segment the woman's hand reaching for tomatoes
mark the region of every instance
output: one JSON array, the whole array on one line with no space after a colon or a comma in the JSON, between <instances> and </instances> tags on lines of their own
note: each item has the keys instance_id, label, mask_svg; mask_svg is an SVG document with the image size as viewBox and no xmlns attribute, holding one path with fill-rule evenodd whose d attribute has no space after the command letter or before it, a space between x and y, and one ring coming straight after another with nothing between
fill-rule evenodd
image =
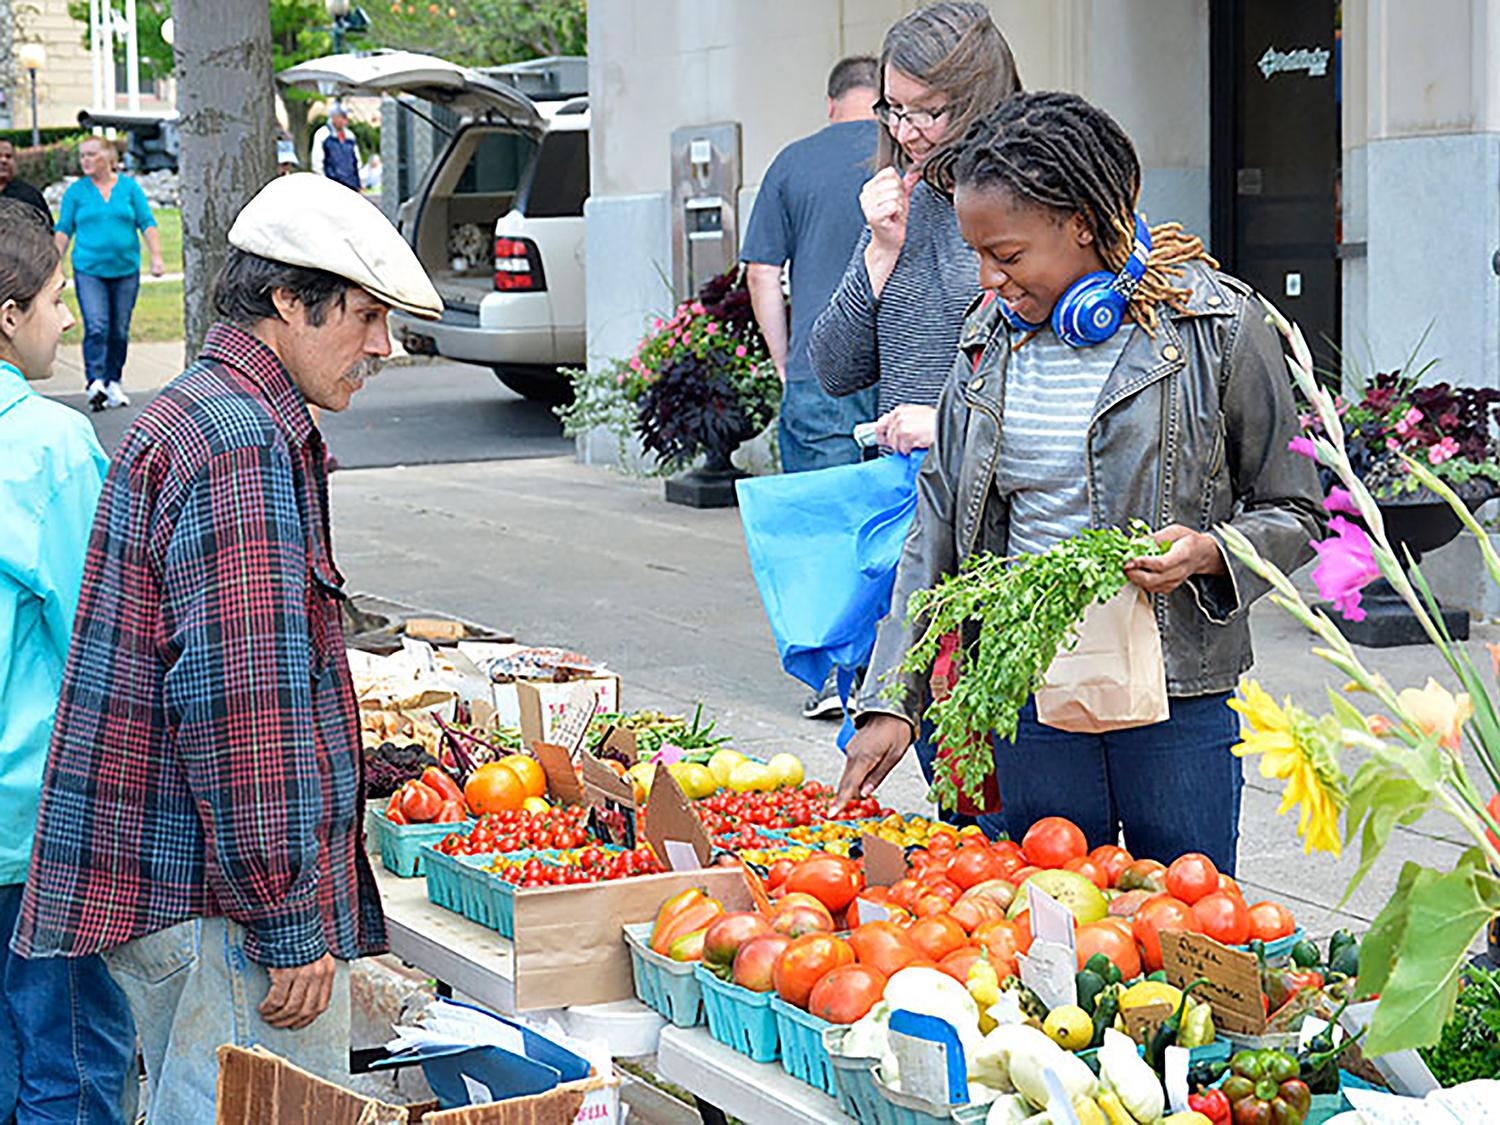
<instances>
[{"instance_id":1,"label":"woman's hand reaching for tomatoes","mask_svg":"<svg viewBox=\"0 0 1500 1125\"><path fill-rule=\"evenodd\" d=\"M912 727L905 719L889 714L876 714L869 717L854 734L847 748L845 765L838 786L834 802L829 811L830 817L852 802L870 796L900 760L914 740Z\"/></svg>"},{"instance_id":2,"label":"woman's hand reaching for tomatoes","mask_svg":"<svg viewBox=\"0 0 1500 1125\"><path fill-rule=\"evenodd\" d=\"M1227 575L1227 565L1220 545L1213 537L1174 523L1155 533L1153 537L1158 543L1171 545L1165 554L1128 560L1124 568L1127 579L1148 594L1169 594L1194 574Z\"/></svg>"}]
</instances>

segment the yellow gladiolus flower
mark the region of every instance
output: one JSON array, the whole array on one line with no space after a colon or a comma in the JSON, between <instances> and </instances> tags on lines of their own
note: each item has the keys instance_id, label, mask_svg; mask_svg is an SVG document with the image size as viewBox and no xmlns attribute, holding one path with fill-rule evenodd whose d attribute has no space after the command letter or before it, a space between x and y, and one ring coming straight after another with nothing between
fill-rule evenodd
<instances>
[{"instance_id":1,"label":"yellow gladiolus flower","mask_svg":"<svg viewBox=\"0 0 1500 1125\"><path fill-rule=\"evenodd\" d=\"M1398 693L1397 704L1402 716L1425 733L1438 735L1444 747L1456 753L1461 747L1461 726L1473 716L1472 700L1466 692L1455 696L1433 678L1429 678L1423 689L1405 689Z\"/></svg>"},{"instance_id":2,"label":"yellow gladiolus flower","mask_svg":"<svg viewBox=\"0 0 1500 1125\"><path fill-rule=\"evenodd\" d=\"M1260 755L1259 771L1265 779L1279 779L1286 783L1278 811L1281 815L1300 805L1297 833L1304 838L1304 853L1320 850L1340 855L1342 846L1337 823L1345 802L1345 779L1338 765L1336 749L1340 742L1334 718L1316 720L1287 701L1280 707L1254 680L1242 680L1238 697L1229 700L1229 706L1242 716L1241 741L1232 748L1237 757Z\"/></svg>"}]
</instances>

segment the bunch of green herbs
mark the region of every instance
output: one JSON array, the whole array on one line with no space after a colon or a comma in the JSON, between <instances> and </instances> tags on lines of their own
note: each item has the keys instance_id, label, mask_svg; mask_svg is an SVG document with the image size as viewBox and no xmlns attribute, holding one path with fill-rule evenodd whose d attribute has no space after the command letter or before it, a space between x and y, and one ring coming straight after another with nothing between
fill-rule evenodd
<instances>
[{"instance_id":1,"label":"bunch of green herbs","mask_svg":"<svg viewBox=\"0 0 1500 1125\"><path fill-rule=\"evenodd\" d=\"M1447 1088L1473 1079L1493 1078L1500 1074L1500 971L1474 966L1467 969L1467 982L1459 993L1454 1011L1443 1026L1441 1037L1435 1046L1421 1048L1421 1055L1440 1084Z\"/></svg>"}]
</instances>

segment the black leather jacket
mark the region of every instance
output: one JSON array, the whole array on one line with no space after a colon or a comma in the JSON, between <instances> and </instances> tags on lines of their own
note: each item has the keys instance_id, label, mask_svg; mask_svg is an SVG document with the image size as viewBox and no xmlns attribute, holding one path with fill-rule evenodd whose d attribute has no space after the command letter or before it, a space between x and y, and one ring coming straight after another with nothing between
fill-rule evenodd
<instances>
[{"instance_id":1,"label":"black leather jacket","mask_svg":"<svg viewBox=\"0 0 1500 1125\"><path fill-rule=\"evenodd\" d=\"M1287 573L1311 557L1310 540L1323 534L1322 495L1312 462L1286 448L1298 429L1290 380L1278 337L1251 289L1239 280L1192 262L1183 283L1192 291L1185 311L1162 309L1154 338L1136 326L1105 384L1089 425L1087 463L1091 525L1124 527L1137 518L1158 529L1174 523L1207 533L1225 522L1244 534L1262 555ZM891 612L881 623L868 674L857 699L857 713L897 713L916 725L927 703L928 686L921 678L903 677L902 701L893 703L881 694L918 633L904 612L911 594L952 573L974 551L1005 552L1008 540L1008 504L995 485L1003 432L1005 376L1012 338L996 302L976 302L966 321L955 366L938 404L937 439L919 474L917 512L898 567ZM1225 550L1227 577L1195 576L1169 595L1152 598L1162 636L1169 695L1192 696L1230 690L1252 661L1247 609L1268 587Z\"/></svg>"}]
</instances>

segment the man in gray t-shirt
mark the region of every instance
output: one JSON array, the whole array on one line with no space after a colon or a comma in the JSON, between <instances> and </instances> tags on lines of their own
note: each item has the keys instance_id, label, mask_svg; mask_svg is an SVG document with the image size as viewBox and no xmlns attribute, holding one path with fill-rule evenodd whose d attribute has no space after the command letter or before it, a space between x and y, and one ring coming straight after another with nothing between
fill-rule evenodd
<instances>
[{"instance_id":1,"label":"man in gray t-shirt","mask_svg":"<svg viewBox=\"0 0 1500 1125\"><path fill-rule=\"evenodd\" d=\"M811 366L806 345L813 325L838 285L864 225L858 194L869 176L878 133L871 108L876 97L877 62L872 57L843 58L830 72L827 88L829 125L787 146L775 158L762 180L741 250L756 319L784 385L779 427L782 468L794 472L856 462L862 456L850 433L857 423L875 419L875 388L838 399L826 394ZM781 286L781 267L790 262L790 327Z\"/></svg>"}]
</instances>

